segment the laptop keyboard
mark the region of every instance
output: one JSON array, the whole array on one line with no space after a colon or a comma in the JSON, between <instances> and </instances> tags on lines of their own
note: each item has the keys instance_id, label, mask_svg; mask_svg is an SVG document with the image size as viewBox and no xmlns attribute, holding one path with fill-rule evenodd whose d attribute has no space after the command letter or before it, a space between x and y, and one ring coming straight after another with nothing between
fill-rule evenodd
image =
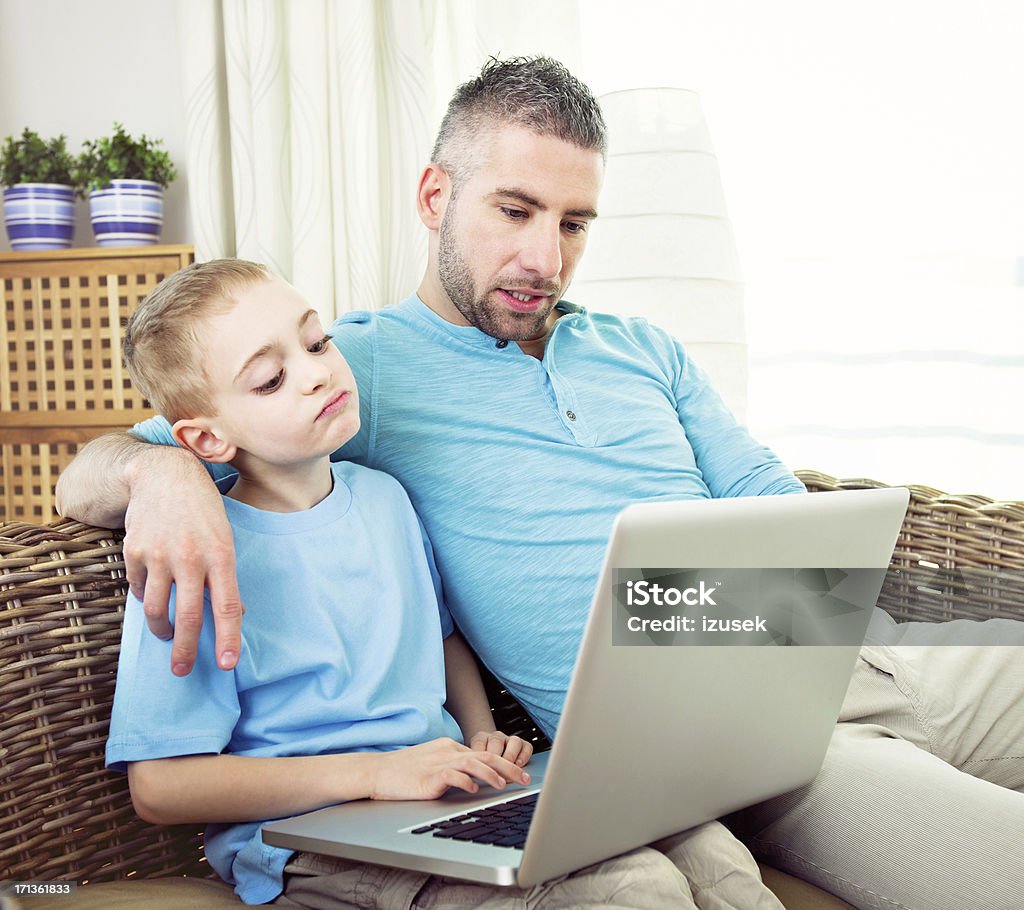
<instances>
[{"instance_id":1,"label":"laptop keyboard","mask_svg":"<svg viewBox=\"0 0 1024 910\"><path fill-rule=\"evenodd\" d=\"M491 845L518 848L523 847L539 794L535 792L506 802L493 805L448 818L433 824L413 829L411 833Z\"/></svg>"}]
</instances>

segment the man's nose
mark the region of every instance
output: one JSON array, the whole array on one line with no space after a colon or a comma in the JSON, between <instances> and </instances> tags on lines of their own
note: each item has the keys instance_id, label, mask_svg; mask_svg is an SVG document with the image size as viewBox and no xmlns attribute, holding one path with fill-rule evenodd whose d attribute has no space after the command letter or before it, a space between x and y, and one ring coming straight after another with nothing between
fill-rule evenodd
<instances>
[{"instance_id":1,"label":"man's nose","mask_svg":"<svg viewBox=\"0 0 1024 910\"><path fill-rule=\"evenodd\" d=\"M526 270L546 279L552 279L560 274L562 266L561 239L561 223L548 223L546 219L537 218L532 226L520 255L520 264Z\"/></svg>"}]
</instances>

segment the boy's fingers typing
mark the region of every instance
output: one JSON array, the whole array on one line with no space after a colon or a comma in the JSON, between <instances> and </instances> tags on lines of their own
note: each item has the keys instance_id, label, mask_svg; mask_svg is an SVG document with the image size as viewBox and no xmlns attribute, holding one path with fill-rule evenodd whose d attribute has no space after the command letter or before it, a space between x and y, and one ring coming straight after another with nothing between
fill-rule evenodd
<instances>
[{"instance_id":1,"label":"boy's fingers typing","mask_svg":"<svg viewBox=\"0 0 1024 910\"><path fill-rule=\"evenodd\" d=\"M471 739L469 743L470 748L479 751L489 752L498 755L502 755L504 751L508 737L503 733L496 731L482 731L475 734Z\"/></svg>"},{"instance_id":2,"label":"boy's fingers typing","mask_svg":"<svg viewBox=\"0 0 1024 910\"><path fill-rule=\"evenodd\" d=\"M517 766L522 767L528 763L533 753L533 748L532 744L518 736L511 736L506 743L502 754L504 758L516 764Z\"/></svg>"},{"instance_id":3,"label":"boy's fingers typing","mask_svg":"<svg viewBox=\"0 0 1024 910\"><path fill-rule=\"evenodd\" d=\"M473 736L470 741L470 747L475 750L488 752L502 757L510 762L514 763L521 768L528 763L533 753L533 748L532 744L518 736L509 736L499 731L482 731Z\"/></svg>"},{"instance_id":4,"label":"boy's fingers typing","mask_svg":"<svg viewBox=\"0 0 1024 910\"><path fill-rule=\"evenodd\" d=\"M473 750L450 739L438 739L420 745L381 754L379 767L369 794L374 799L431 799L439 797L447 788L454 787L474 794L479 788L478 782L500 789L508 782L527 783L530 777L513 763L493 753Z\"/></svg>"},{"instance_id":5,"label":"boy's fingers typing","mask_svg":"<svg viewBox=\"0 0 1024 910\"><path fill-rule=\"evenodd\" d=\"M476 760L493 769L502 779L502 786L507 782L526 784L530 781L530 775L519 766L509 759L490 752L475 751L471 754ZM492 783L492 787L498 785Z\"/></svg>"},{"instance_id":6,"label":"boy's fingers typing","mask_svg":"<svg viewBox=\"0 0 1024 910\"><path fill-rule=\"evenodd\" d=\"M437 791L435 796L428 798L435 798L440 796L448 789L455 788L463 790L469 793L475 793L479 790L479 786L468 773L461 772L453 768L443 768L438 775L438 780L440 787Z\"/></svg>"}]
</instances>

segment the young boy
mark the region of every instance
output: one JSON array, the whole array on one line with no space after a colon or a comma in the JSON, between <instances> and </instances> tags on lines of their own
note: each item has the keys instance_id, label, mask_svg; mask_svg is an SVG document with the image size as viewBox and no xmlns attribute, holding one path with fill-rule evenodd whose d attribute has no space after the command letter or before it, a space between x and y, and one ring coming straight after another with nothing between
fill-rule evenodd
<instances>
[{"instance_id":1,"label":"young boy","mask_svg":"<svg viewBox=\"0 0 1024 910\"><path fill-rule=\"evenodd\" d=\"M179 679L169 673L169 647L147 631L141 603L128 597L107 759L108 766L126 771L138 815L153 823L209 822L205 850L214 869L249 903L269 902L279 896L291 852L262 844L261 822L352 799L435 799L451 786L475 793L481 784L528 783L529 742L496 733L473 658L438 596L439 584L429 543L402 487L390 476L348 463L331 464L328 457L360 427L357 394L352 372L299 293L252 262L221 260L191 266L167 278L144 301L126 329L125 356L132 379L171 423L176 441L207 462L230 462L238 471L237 481L222 493L235 534L238 577L247 612L242 652L234 673L216 668L210 615L205 620L195 672Z\"/></svg>"},{"instance_id":2,"label":"young boy","mask_svg":"<svg viewBox=\"0 0 1024 910\"><path fill-rule=\"evenodd\" d=\"M716 893L741 859L702 843L710 828L704 826L528 889L503 889L266 846L259 831L264 822L352 799L435 799L452 786L475 793L481 784L529 783L530 743L496 732L473 658L437 594L440 587L429 544L404 489L389 475L327 457L359 429L358 391L348 366L300 294L253 262L219 260L191 266L167 278L143 302L126 329L125 356L133 381L172 424L175 441L206 462L231 462L238 476L222 493L234 533L238 580L246 612L241 653L234 672L216 668L213 618L207 601L194 671L180 678L170 672L170 643L148 632L141 602L128 596L107 757L108 766L126 771L138 815L153 823L207 822L205 851L216 872L247 902L316 908L376 907L382 910L502 910L718 908L765 906L756 874L745 884L757 893L728 902Z\"/></svg>"}]
</instances>

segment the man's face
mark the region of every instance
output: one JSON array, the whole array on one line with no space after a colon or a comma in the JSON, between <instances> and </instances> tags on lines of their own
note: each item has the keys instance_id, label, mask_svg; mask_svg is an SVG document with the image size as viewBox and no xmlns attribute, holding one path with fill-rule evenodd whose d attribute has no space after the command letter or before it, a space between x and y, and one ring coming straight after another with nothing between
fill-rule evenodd
<instances>
[{"instance_id":1,"label":"man's face","mask_svg":"<svg viewBox=\"0 0 1024 910\"><path fill-rule=\"evenodd\" d=\"M236 304L227 312L207 318L199 333L206 336L207 369L215 392L212 403L217 416L210 421L220 437L264 463L279 465L299 464L329 454L353 436L359 427L359 409L355 380L347 363L322 329L318 315L294 288L284 282L272 280L247 286L235 294Z\"/></svg>"},{"instance_id":2,"label":"man's face","mask_svg":"<svg viewBox=\"0 0 1024 910\"><path fill-rule=\"evenodd\" d=\"M479 136L481 162L459 185L447 203L438 237L438 269L441 285L456 312L444 314L499 339L522 341L544 334L547 317L566 292L586 243L587 231L597 212L597 200L605 168L601 154L521 127L491 128Z\"/></svg>"}]
</instances>

